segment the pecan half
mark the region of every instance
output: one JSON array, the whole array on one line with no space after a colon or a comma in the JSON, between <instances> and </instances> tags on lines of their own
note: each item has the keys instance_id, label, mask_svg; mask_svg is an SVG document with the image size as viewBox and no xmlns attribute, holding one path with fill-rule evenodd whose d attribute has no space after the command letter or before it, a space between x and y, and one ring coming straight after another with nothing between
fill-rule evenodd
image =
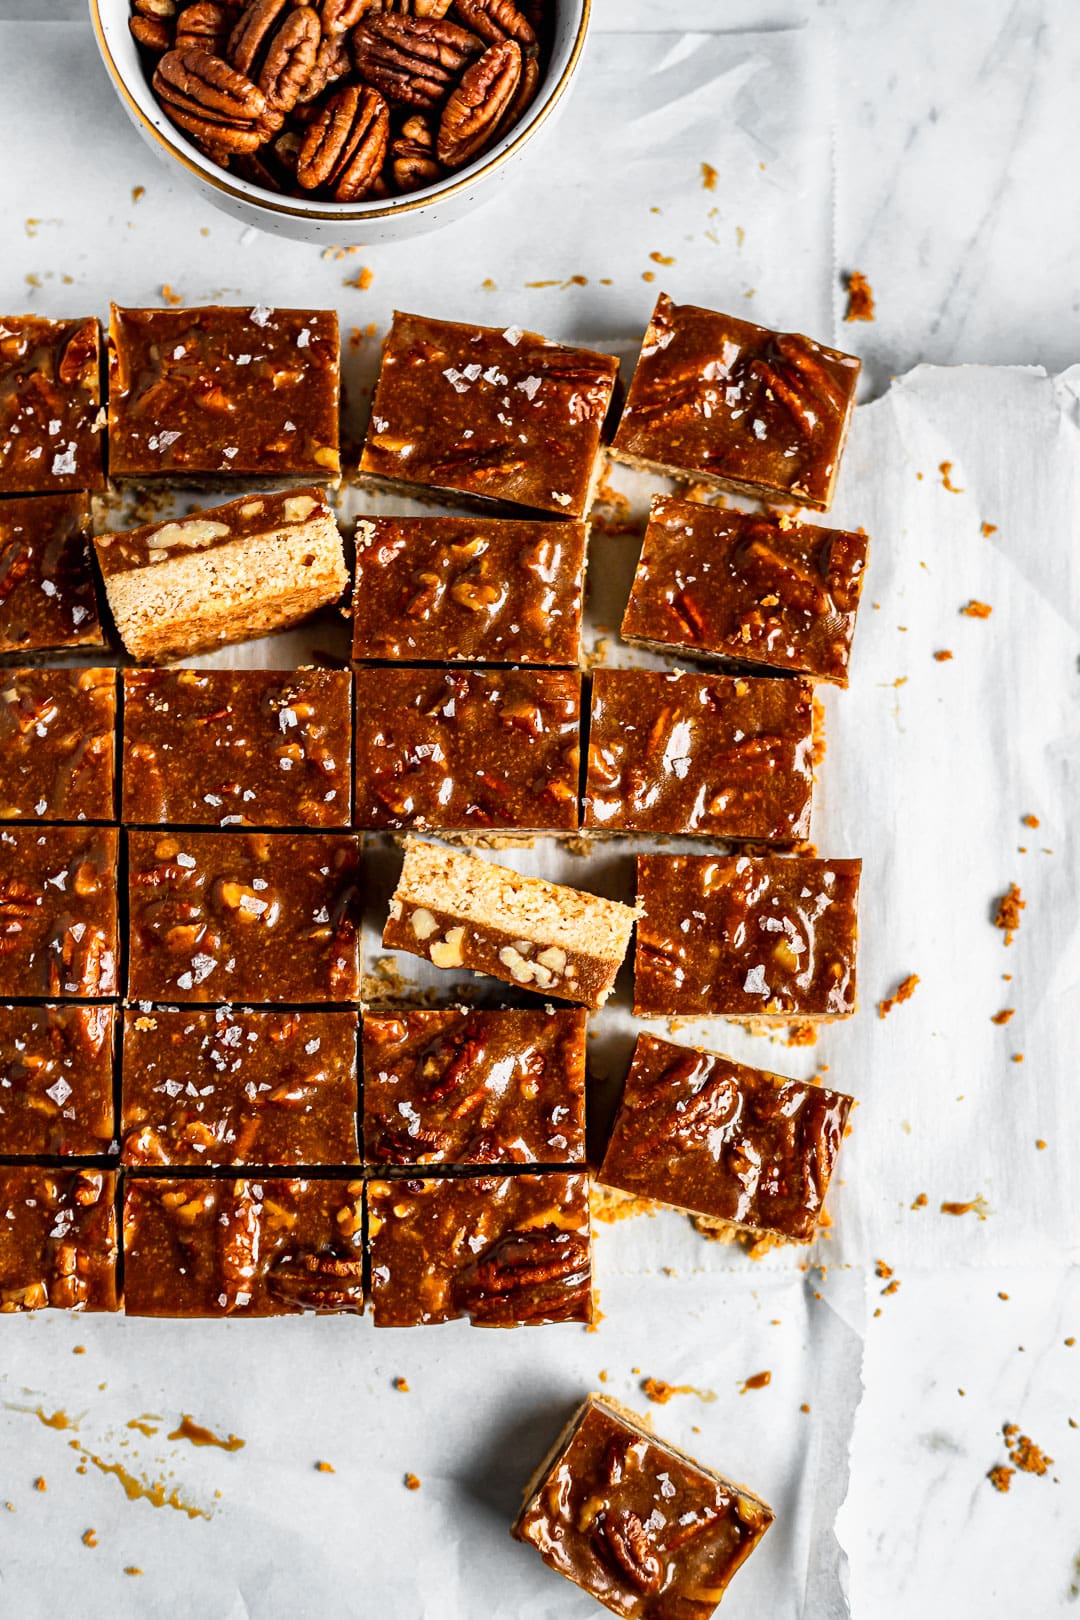
<instances>
[{"instance_id":1,"label":"pecan half","mask_svg":"<svg viewBox=\"0 0 1080 1620\"><path fill-rule=\"evenodd\" d=\"M256 77L263 53L284 13L292 9L293 0L252 0L242 12L229 37L226 54L232 66L252 80Z\"/></svg>"},{"instance_id":2,"label":"pecan half","mask_svg":"<svg viewBox=\"0 0 1080 1620\"><path fill-rule=\"evenodd\" d=\"M455 10L464 25L489 43L495 44L507 38L513 39L525 50L537 50L537 38L534 29L513 0L455 0Z\"/></svg>"},{"instance_id":3,"label":"pecan half","mask_svg":"<svg viewBox=\"0 0 1080 1620\"><path fill-rule=\"evenodd\" d=\"M350 62L346 36L339 34L326 34L324 24L324 34L318 46L314 63L298 98L298 106L305 106L316 99L328 86L348 74ZM295 162L291 166L295 172Z\"/></svg>"},{"instance_id":4,"label":"pecan half","mask_svg":"<svg viewBox=\"0 0 1080 1620\"><path fill-rule=\"evenodd\" d=\"M176 24L175 47L181 49L196 47L216 56L224 56L230 31L234 24L234 12L213 0L197 0L179 14Z\"/></svg>"},{"instance_id":5,"label":"pecan half","mask_svg":"<svg viewBox=\"0 0 1080 1620\"><path fill-rule=\"evenodd\" d=\"M321 29L317 13L309 6L298 6L290 12L285 21L272 38L257 81L271 108L280 113L286 113L292 110L314 69L321 37Z\"/></svg>"},{"instance_id":6,"label":"pecan half","mask_svg":"<svg viewBox=\"0 0 1080 1620\"><path fill-rule=\"evenodd\" d=\"M436 149L438 160L448 168L459 167L477 153L494 135L514 97L521 77L522 65L521 49L514 40L506 39L488 48L482 57L468 68L448 98L441 117Z\"/></svg>"},{"instance_id":7,"label":"pecan half","mask_svg":"<svg viewBox=\"0 0 1080 1620\"><path fill-rule=\"evenodd\" d=\"M389 108L380 93L369 86L350 85L334 94L309 126L300 150L296 173L299 184L307 190L325 189L338 201L349 201L363 196L371 190L381 171L389 140Z\"/></svg>"},{"instance_id":8,"label":"pecan half","mask_svg":"<svg viewBox=\"0 0 1080 1620\"><path fill-rule=\"evenodd\" d=\"M374 16L357 28L352 35L353 58L358 73L391 103L422 108L434 107L446 97L471 60L481 52L483 43L468 31L444 20L383 15Z\"/></svg>"},{"instance_id":9,"label":"pecan half","mask_svg":"<svg viewBox=\"0 0 1080 1620\"><path fill-rule=\"evenodd\" d=\"M615 1575L643 1596L659 1590L662 1577L662 1565L654 1550L650 1537L638 1515L628 1509L614 1510L606 1509L598 1513L592 1527L591 1537L594 1549Z\"/></svg>"},{"instance_id":10,"label":"pecan half","mask_svg":"<svg viewBox=\"0 0 1080 1620\"><path fill-rule=\"evenodd\" d=\"M340 35L346 33L359 23L362 18L372 8L372 0L322 0L319 11L322 28L326 35Z\"/></svg>"},{"instance_id":11,"label":"pecan half","mask_svg":"<svg viewBox=\"0 0 1080 1620\"><path fill-rule=\"evenodd\" d=\"M321 1252L290 1255L276 1264L267 1277L268 1291L276 1297L307 1311L363 1311L362 1261L359 1256L342 1257L331 1253Z\"/></svg>"},{"instance_id":12,"label":"pecan half","mask_svg":"<svg viewBox=\"0 0 1080 1620\"><path fill-rule=\"evenodd\" d=\"M442 176L443 170L435 158L435 133L422 114L414 114L405 121L398 137L390 144L389 152L393 177L400 191L410 192L432 183Z\"/></svg>"},{"instance_id":13,"label":"pecan half","mask_svg":"<svg viewBox=\"0 0 1080 1620\"><path fill-rule=\"evenodd\" d=\"M163 54L173 47L173 36L169 27L164 21L137 15L129 18L129 30L138 45L154 54Z\"/></svg>"},{"instance_id":14,"label":"pecan half","mask_svg":"<svg viewBox=\"0 0 1080 1620\"><path fill-rule=\"evenodd\" d=\"M523 52L522 71L517 89L506 111L493 139L498 140L521 120L524 114L535 98L540 82L540 69L538 56L535 51Z\"/></svg>"},{"instance_id":15,"label":"pecan half","mask_svg":"<svg viewBox=\"0 0 1080 1620\"><path fill-rule=\"evenodd\" d=\"M183 50L166 52L157 65L153 79L153 87L167 114L180 128L211 145L226 151L252 151L262 142L262 136L254 126L266 112L266 98L257 86L227 63L197 47L190 47Z\"/></svg>"},{"instance_id":16,"label":"pecan half","mask_svg":"<svg viewBox=\"0 0 1080 1620\"><path fill-rule=\"evenodd\" d=\"M591 1293L591 1275L588 1243L581 1234L550 1227L505 1233L489 1250L456 1278L453 1287L454 1304L478 1324L552 1321L581 1318Z\"/></svg>"}]
</instances>

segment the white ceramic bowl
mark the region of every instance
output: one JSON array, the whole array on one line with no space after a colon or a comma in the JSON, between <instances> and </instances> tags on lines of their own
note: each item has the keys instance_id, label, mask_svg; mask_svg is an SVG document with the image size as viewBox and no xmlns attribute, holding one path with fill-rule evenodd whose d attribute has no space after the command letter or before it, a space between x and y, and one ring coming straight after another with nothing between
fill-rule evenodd
<instances>
[{"instance_id":1,"label":"white ceramic bowl","mask_svg":"<svg viewBox=\"0 0 1080 1620\"><path fill-rule=\"evenodd\" d=\"M206 200L234 218L268 232L314 243L372 245L424 234L464 216L477 204L489 198L554 122L579 63L588 26L591 0L554 0L554 37L544 82L525 116L497 145L439 183L404 196L367 202L340 203L275 194L229 173L206 158L166 116L152 92L143 62L129 29L130 0L88 0L97 45L123 108L145 141L167 161L175 163Z\"/></svg>"}]
</instances>

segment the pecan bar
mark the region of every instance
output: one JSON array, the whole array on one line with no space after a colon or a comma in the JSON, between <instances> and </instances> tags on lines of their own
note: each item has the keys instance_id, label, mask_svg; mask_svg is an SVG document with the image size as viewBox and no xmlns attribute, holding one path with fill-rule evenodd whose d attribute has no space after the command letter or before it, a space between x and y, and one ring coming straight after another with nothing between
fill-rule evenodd
<instances>
[{"instance_id":1,"label":"pecan bar","mask_svg":"<svg viewBox=\"0 0 1080 1620\"><path fill-rule=\"evenodd\" d=\"M501 330L396 312L386 340L360 467L362 480L421 496L452 492L478 500L580 518L589 511L598 470L600 439L618 377L618 363L612 356L566 347L516 326Z\"/></svg>"},{"instance_id":2,"label":"pecan bar","mask_svg":"<svg viewBox=\"0 0 1080 1620\"><path fill-rule=\"evenodd\" d=\"M861 861L806 858L647 855L638 857L639 920L635 978L635 1012L640 1016L718 1015L736 1019L832 1019L852 1014L856 1004L857 909Z\"/></svg>"},{"instance_id":3,"label":"pecan bar","mask_svg":"<svg viewBox=\"0 0 1080 1620\"><path fill-rule=\"evenodd\" d=\"M121 1117L121 1160L130 1166L346 1165L357 1161L357 1019L352 1012L272 1012L219 1008L215 1010L128 1011L124 1018Z\"/></svg>"},{"instance_id":4,"label":"pecan bar","mask_svg":"<svg viewBox=\"0 0 1080 1620\"><path fill-rule=\"evenodd\" d=\"M585 529L583 523L440 517L402 518L381 517L359 520L356 533L356 580L353 601L353 659L414 662L577 666L579 662L585 565Z\"/></svg>"},{"instance_id":5,"label":"pecan bar","mask_svg":"<svg viewBox=\"0 0 1080 1620\"><path fill-rule=\"evenodd\" d=\"M90 1006L60 1005L0 1005L0 1154L26 1157L104 1154L108 1150L114 1134L113 1097L113 1052L114 1008L101 1004Z\"/></svg>"},{"instance_id":6,"label":"pecan bar","mask_svg":"<svg viewBox=\"0 0 1080 1620\"><path fill-rule=\"evenodd\" d=\"M116 876L118 837L116 829L83 827L11 827L0 828L0 996L97 998L117 995L118 928Z\"/></svg>"},{"instance_id":7,"label":"pecan bar","mask_svg":"<svg viewBox=\"0 0 1080 1620\"><path fill-rule=\"evenodd\" d=\"M85 494L0 499L0 653L25 652L54 648L105 645L91 565L91 504Z\"/></svg>"},{"instance_id":8,"label":"pecan bar","mask_svg":"<svg viewBox=\"0 0 1080 1620\"><path fill-rule=\"evenodd\" d=\"M348 834L141 832L128 833L129 917L128 993L132 999L191 1002L351 1002L359 996L360 842Z\"/></svg>"},{"instance_id":9,"label":"pecan bar","mask_svg":"<svg viewBox=\"0 0 1080 1620\"><path fill-rule=\"evenodd\" d=\"M0 672L0 820L109 821L115 819L114 792L116 673L111 669L58 669L32 668Z\"/></svg>"},{"instance_id":10,"label":"pecan bar","mask_svg":"<svg viewBox=\"0 0 1080 1620\"><path fill-rule=\"evenodd\" d=\"M654 499L641 555L622 626L623 639L660 651L802 674L812 679L847 685L852 640L869 549L866 535L791 522L787 519L708 507L700 503L660 496Z\"/></svg>"},{"instance_id":11,"label":"pecan bar","mask_svg":"<svg viewBox=\"0 0 1080 1620\"><path fill-rule=\"evenodd\" d=\"M569 1579L613 1613L636 1620L708 1620L736 1573L773 1522L774 1514L764 1501L656 1436L637 1415L606 1397L590 1395L566 1426L533 1477L511 1534L535 1548L549 1567Z\"/></svg>"},{"instance_id":12,"label":"pecan bar","mask_svg":"<svg viewBox=\"0 0 1080 1620\"><path fill-rule=\"evenodd\" d=\"M356 825L369 828L571 830L578 826L581 675L567 671L443 671L401 668L360 671L357 676Z\"/></svg>"},{"instance_id":13,"label":"pecan bar","mask_svg":"<svg viewBox=\"0 0 1080 1620\"><path fill-rule=\"evenodd\" d=\"M363 1023L365 1161L377 1166L537 1163L577 1163L585 1159L585 1013L577 1009L545 1010L429 1010L366 1015Z\"/></svg>"},{"instance_id":14,"label":"pecan bar","mask_svg":"<svg viewBox=\"0 0 1080 1620\"><path fill-rule=\"evenodd\" d=\"M624 1093L598 1179L607 1186L797 1242L809 1242L814 1235L852 1105L851 1097L815 1084L792 1080L707 1052L675 1045L647 1034L639 1033Z\"/></svg>"},{"instance_id":15,"label":"pecan bar","mask_svg":"<svg viewBox=\"0 0 1080 1620\"><path fill-rule=\"evenodd\" d=\"M775 501L792 501L825 511L829 506L853 408L860 363L856 358L824 346L800 334L780 333L710 310L676 303L661 293L649 326L611 449L615 459L651 472Z\"/></svg>"},{"instance_id":16,"label":"pecan bar","mask_svg":"<svg viewBox=\"0 0 1080 1620\"><path fill-rule=\"evenodd\" d=\"M109 344L109 452L111 477L123 483L169 483L213 488L238 482L305 483L339 476L339 341L337 313L325 310L215 307L162 309L125 309L112 305Z\"/></svg>"},{"instance_id":17,"label":"pecan bar","mask_svg":"<svg viewBox=\"0 0 1080 1620\"><path fill-rule=\"evenodd\" d=\"M475 1326L502 1327L592 1319L591 1236L587 1174L549 1172L468 1179L411 1179L407 1181L372 1181L367 1184L368 1233L373 1316L376 1327L422 1325L468 1317Z\"/></svg>"},{"instance_id":18,"label":"pecan bar","mask_svg":"<svg viewBox=\"0 0 1080 1620\"><path fill-rule=\"evenodd\" d=\"M347 583L341 537L322 488L310 487L293 492L248 496L221 507L129 531L100 534L94 542L110 607L125 647L135 660L158 662L266 634L293 624L338 601Z\"/></svg>"},{"instance_id":19,"label":"pecan bar","mask_svg":"<svg viewBox=\"0 0 1080 1620\"><path fill-rule=\"evenodd\" d=\"M597 1008L607 1000L628 945L636 914L632 907L537 878L525 876L472 855L406 839L405 859L383 935L383 945L428 958L436 967L483 972L520 987Z\"/></svg>"},{"instance_id":20,"label":"pecan bar","mask_svg":"<svg viewBox=\"0 0 1080 1620\"><path fill-rule=\"evenodd\" d=\"M351 759L351 677L347 671L301 669L296 671L179 669L124 671L123 811L126 823L319 828L349 826Z\"/></svg>"},{"instance_id":21,"label":"pecan bar","mask_svg":"<svg viewBox=\"0 0 1080 1620\"><path fill-rule=\"evenodd\" d=\"M130 1174L125 1178L123 1220L126 1315L180 1318L281 1316L306 1312L362 1314L364 1307L362 1233L362 1182L348 1179L262 1178L235 1179L221 1178L173 1179Z\"/></svg>"},{"instance_id":22,"label":"pecan bar","mask_svg":"<svg viewBox=\"0 0 1080 1620\"><path fill-rule=\"evenodd\" d=\"M809 682L631 669L598 669L593 677L585 826L607 831L710 835L717 838L798 843L809 834L813 769L813 691Z\"/></svg>"},{"instance_id":23,"label":"pecan bar","mask_svg":"<svg viewBox=\"0 0 1080 1620\"><path fill-rule=\"evenodd\" d=\"M102 424L98 419L101 406L101 330L96 318L61 321L29 316L0 317L0 494L28 494L101 490L105 487Z\"/></svg>"},{"instance_id":24,"label":"pecan bar","mask_svg":"<svg viewBox=\"0 0 1080 1620\"><path fill-rule=\"evenodd\" d=\"M86 1312L110 1312L118 1309L117 1266L116 1174L112 1171L0 1165L0 1314L34 1310L47 1307Z\"/></svg>"}]
</instances>

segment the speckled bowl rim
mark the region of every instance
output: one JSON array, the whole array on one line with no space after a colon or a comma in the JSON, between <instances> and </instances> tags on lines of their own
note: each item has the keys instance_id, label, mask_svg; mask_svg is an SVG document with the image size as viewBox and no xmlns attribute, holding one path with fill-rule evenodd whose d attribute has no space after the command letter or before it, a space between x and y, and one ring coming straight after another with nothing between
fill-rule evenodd
<instances>
[{"instance_id":1,"label":"speckled bowl rim","mask_svg":"<svg viewBox=\"0 0 1080 1620\"><path fill-rule=\"evenodd\" d=\"M101 0L89 0L91 19L97 45L116 92L130 114L165 153L203 183L238 202L272 214L347 224L389 220L425 210L474 187L503 166L543 125L560 103L580 62L590 20L592 0L573 0L581 8L576 33L562 72L532 113L526 115L516 134L506 136L497 151L446 181L405 197L387 206L381 199L378 207L350 203L304 205L302 199L278 200L272 194L246 181L240 187L225 178L226 173L208 159L201 161L167 135L147 115L120 68L109 45L101 17ZM147 93L153 95L147 80Z\"/></svg>"}]
</instances>

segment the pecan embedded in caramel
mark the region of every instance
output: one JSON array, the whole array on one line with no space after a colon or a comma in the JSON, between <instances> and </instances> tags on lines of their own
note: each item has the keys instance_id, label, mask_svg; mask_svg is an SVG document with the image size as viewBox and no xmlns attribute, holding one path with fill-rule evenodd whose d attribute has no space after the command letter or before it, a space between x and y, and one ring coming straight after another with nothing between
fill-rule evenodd
<instances>
[{"instance_id":1,"label":"pecan embedded in caramel","mask_svg":"<svg viewBox=\"0 0 1080 1620\"><path fill-rule=\"evenodd\" d=\"M615 1511L601 1510L593 1524L592 1539L595 1550L621 1580L643 1595L659 1590L662 1576L662 1565L649 1534L638 1515L628 1508Z\"/></svg>"},{"instance_id":2,"label":"pecan embedded in caramel","mask_svg":"<svg viewBox=\"0 0 1080 1620\"><path fill-rule=\"evenodd\" d=\"M588 1242L581 1234L552 1226L505 1233L481 1258L456 1277L453 1288L454 1304L477 1324L569 1319L578 1314L591 1289Z\"/></svg>"}]
</instances>

